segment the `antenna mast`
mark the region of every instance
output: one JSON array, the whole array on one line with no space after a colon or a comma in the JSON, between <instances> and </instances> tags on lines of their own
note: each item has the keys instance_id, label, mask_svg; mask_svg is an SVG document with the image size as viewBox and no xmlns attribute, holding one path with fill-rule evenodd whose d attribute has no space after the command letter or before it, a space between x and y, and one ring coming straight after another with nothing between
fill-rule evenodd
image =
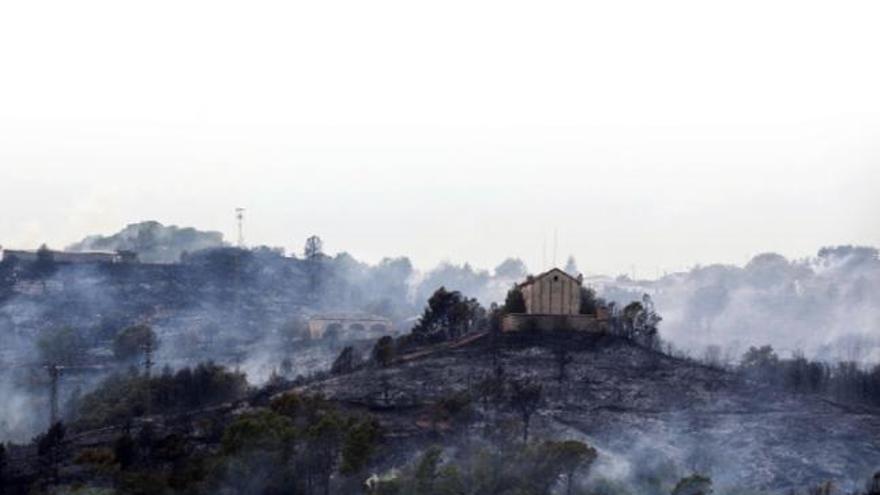
<instances>
[{"instance_id":1,"label":"antenna mast","mask_svg":"<svg viewBox=\"0 0 880 495\"><path fill-rule=\"evenodd\" d=\"M243 248L245 244L243 229L244 213L245 209L240 207L235 209L238 229L238 239L237 243L239 248Z\"/></svg>"}]
</instances>

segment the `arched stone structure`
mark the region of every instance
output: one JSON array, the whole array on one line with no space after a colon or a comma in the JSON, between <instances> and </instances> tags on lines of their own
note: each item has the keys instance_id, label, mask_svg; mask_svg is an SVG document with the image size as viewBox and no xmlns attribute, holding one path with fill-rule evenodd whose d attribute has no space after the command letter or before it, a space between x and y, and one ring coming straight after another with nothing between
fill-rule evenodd
<instances>
[{"instance_id":1,"label":"arched stone structure","mask_svg":"<svg viewBox=\"0 0 880 495\"><path fill-rule=\"evenodd\" d=\"M393 332L393 325L390 319L379 316L361 313L335 313L314 315L308 322L309 334L312 340L325 338L326 332L336 333L338 339L343 340L373 339Z\"/></svg>"}]
</instances>

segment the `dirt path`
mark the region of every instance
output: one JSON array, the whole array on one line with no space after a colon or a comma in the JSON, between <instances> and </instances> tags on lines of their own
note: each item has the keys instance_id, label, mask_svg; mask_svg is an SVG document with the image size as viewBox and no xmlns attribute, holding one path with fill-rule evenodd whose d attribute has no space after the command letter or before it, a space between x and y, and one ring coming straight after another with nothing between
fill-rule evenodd
<instances>
[{"instance_id":1,"label":"dirt path","mask_svg":"<svg viewBox=\"0 0 880 495\"><path fill-rule=\"evenodd\" d=\"M393 361L395 364L408 362L449 350L457 349L471 344L479 340L488 335L488 331L467 335L453 342L441 343L431 347L407 354L402 355Z\"/></svg>"}]
</instances>

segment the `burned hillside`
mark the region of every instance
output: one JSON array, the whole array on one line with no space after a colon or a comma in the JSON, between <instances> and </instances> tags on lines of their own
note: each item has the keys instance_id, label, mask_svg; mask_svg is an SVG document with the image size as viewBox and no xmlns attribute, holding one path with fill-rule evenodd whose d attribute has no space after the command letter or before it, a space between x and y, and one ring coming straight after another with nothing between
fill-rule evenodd
<instances>
[{"instance_id":1,"label":"burned hillside","mask_svg":"<svg viewBox=\"0 0 880 495\"><path fill-rule=\"evenodd\" d=\"M162 492L283 493L358 493L367 477L375 475L375 493L416 482L427 459L434 459L437 486L482 486L477 493L507 493L498 485L471 477L468 470L481 471L479 458L518 463L508 467L538 477L536 455L553 455L554 449L585 444L588 463L574 471L571 480L578 493L629 494L663 494L697 472L713 483L718 493L780 493L830 482L849 490L858 490L880 464L880 447L872 440L880 434L880 416L873 410L839 404L817 396L787 394L751 383L734 374L666 355L612 335L496 336L477 334L453 342L416 347L386 360L355 357L356 370L291 382L276 381L258 390L229 389L218 393L218 401L162 413L157 400L152 414L126 420L121 415L97 428L73 421L65 432L45 435L29 447L10 447L4 474L14 494L35 486L88 486L134 493L146 486ZM531 487L525 493L557 493L567 485L551 477L546 488ZM181 374L156 381L151 387L167 387L184 378ZM516 472L503 469L497 482L516 482ZM335 448L328 445L321 428L332 428ZM450 468L459 470L461 478L449 478ZM313 455L328 456L324 468Z\"/></svg>"},{"instance_id":2,"label":"burned hillside","mask_svg":"<svg viewBox=\"0 0 880 495\"><path fill-rule=\"evenodd\" d=\"M313 383L299 390L324 394L329 399L373 413L398 441L433 442L453 448L473 437L490 436L511 425L518 435L522 420L499 391L502 383L539 383L543 394L531 425L531 435L541 438L578 438L598 448L600 454L592 477L613 479L637 487L652 475L673 478L695 472L707 474L722 488L744 487L776 493L832 480L840 486L855 489L880 466L880 416L875 409L845 405L814 395L796 395L744 380L741 376L690 361L674 358L615 337L606 336L575 340L563 334L537 342L516 337L494 345L488 336L462 348L444 348L409 360L405 357L387 368L368 368Z\"/></svg>"},{"instance_id":3,"label":"burned hillside","mask_svg":"<svg viewBox=\"0 0 880 495\"><path fill-rule=\"evenodd\" d=\"M319 238L311 237L302 258L269 248L218 247L184 254L178 263L145 263L122 257L99 263L88 257L54 257L43 248L30 259L5 258L0 265L0 329L4 331L1 391L11 399L0 406L0 432L9 444L1 470L18 492L82 486L131 494L148 485L154 493L335 493L406 494L487 493L668 494L680 484L712 485L722 494L800 490L831 481L852 492L879 467L880 370L855 362L828 363L780 355L769 346L749 347L737 365L714 354L698 361L664 340L662 315L647 292L622 301L585 285L583 276L558 269L527 276L521 263L505 261L494 274L446 264L422 278L406 258L386 259L372 266L345 254L326 255ZM484 305L483 298L501 289L504 303ZM456 289L462 285L474 287L474 294Z\"/></svg>"}]
</instances>

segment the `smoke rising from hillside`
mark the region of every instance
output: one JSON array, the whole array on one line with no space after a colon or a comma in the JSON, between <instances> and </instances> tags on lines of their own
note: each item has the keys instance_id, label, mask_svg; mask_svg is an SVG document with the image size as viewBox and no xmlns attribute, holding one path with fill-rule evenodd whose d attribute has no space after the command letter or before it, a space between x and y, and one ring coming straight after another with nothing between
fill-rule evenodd
<instances>
[{"instance_id":1,"label":"smoke rising from hillside","mask_svg":"<svg viewBox=\"0 0 880 495\"><path fill-rule=\"evenodd\" d=\"M186 264L101 267L85 265L61 265L42 282L27 272L4 279L5 296L0 304L0 330L3 334L2 367L33 367L40 380L34 393L27 379L5 372L7 397L0 421L11 438L22 438L33 426L22 418L18 405L41 409L46 403L46 378L36 344L47 331L64 325L77 329L86 356L107 366L113 334L128 325L144 321L151 322L162 343L155 357L157 370L167 365L174 369L208 359L244 370L253 384L263 383L280 369L284 359L289 357L288 375L295 376L329 368L339 348L326 342L308 347L284 347L282 328L291 321L325 311L358 311L389 317L398 332L407 332L429 297L440 285L478 299L484 305L503 301L507 290L527 275L527 267L518 259L508 259L491 271L447 262L427 272L419 272L406 257L387 258L372 266L343 253L319 258L321 283L316 289L308 286L309 261L284 256L277 250L261 248L246 251L241 258L241 314L235 315L235 278L230 273L235 250L224 248L198 252ZM749 346L770 344L782 355L798 352L830 361L880 362L880 262L876 248L843 246L823 249L810 259L788 260L777 254L758 255L745 266L711 265L649 281L592 277L585 282L606 299L623 305L649 292L662 316L661 337L699 358L711 347L724 362L735 363ZM87 389L101 373L77 380L72 372L61 394L67 398L73 382Z\"/></svg>"},{"instance_id":2,"label":"smoke rising from hillside","mask_svg":"<svg viewBox=\"0 0 880 495\"><path fill-rule=\"evenodd\" d=\"M117 233L109 236L93 235L67 247L71 251L132 251L138 253L140 260L144 262L157 263L171 263L179 261L182 254L199 250L220 247L224 245L222 233L209 231L200 231L193 228L180 228L173 225L165 226L155 221L146 221L129 225Z\"/></svg>"},{"instance_id":3,"label":"smoke rising from hillside","mask_svg":"<svg viewBox=\"0 0 880 495\"><path fill-rule=\"evenodd\" d=\"M768 253L755 256L746 266L710 265L667 276L652 282L634 282L626 279L604 280L597 283L600 294L622 302L643 292L651 293L663 318L661 333L664 338L698 357L710 346L720 346L723 357L738 358L749 346L768 344L783 354L801 353L822 359L880 362L880 270L877 248L840 246L821 249L815 257L799 260L789 260L778 254Z\"/></svg>"}]
</instances>

